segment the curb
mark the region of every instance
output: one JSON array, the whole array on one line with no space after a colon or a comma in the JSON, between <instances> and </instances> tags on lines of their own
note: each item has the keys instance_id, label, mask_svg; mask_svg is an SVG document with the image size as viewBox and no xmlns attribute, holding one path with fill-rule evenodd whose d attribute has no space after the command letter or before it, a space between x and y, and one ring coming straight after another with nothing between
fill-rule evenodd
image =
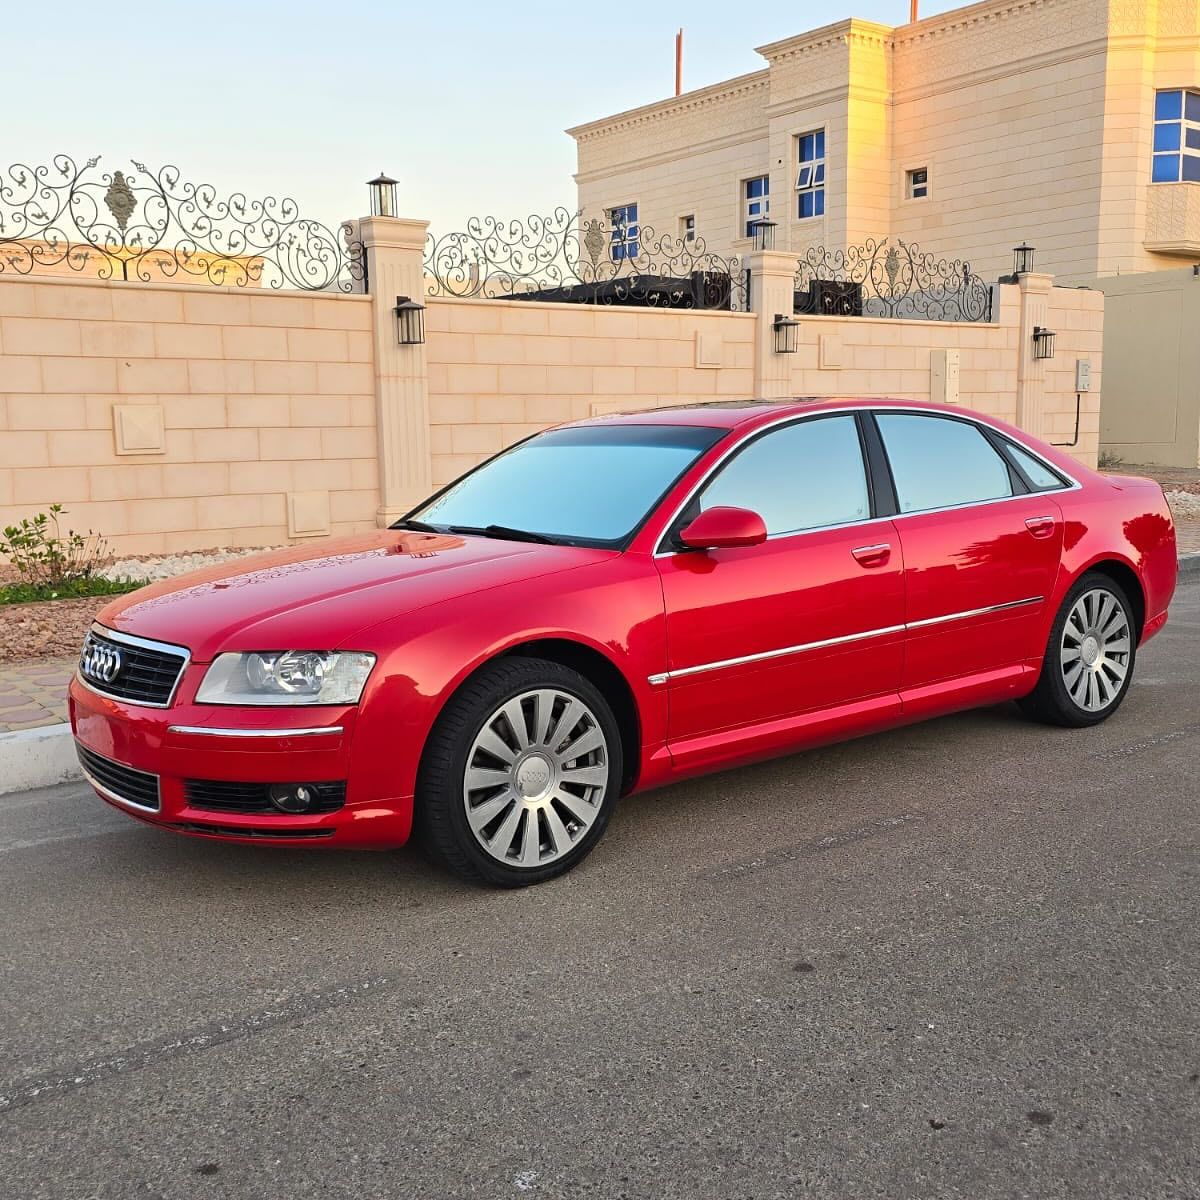
<instances>
[{"instance_id":1,"label":"curb","mask_svg":"<svg viewBox=\"0 0 1200 1200\"><path fill-rule=\"evenodd\" d=\"M48 786L82 777L68 723L54 725L0 734L0 795Z\"/></svg>"},{"instance_id":2,"label":"curb","mask_svg":"<svg viewBox=\"0 0 1200 1200\"><path fill-rule=\"evenodd\" d=\"M1178 577L1180 581L1189 580L1200 575L1200 553L1190 553L1179 557Z\"/></svg>"}]
</instances>

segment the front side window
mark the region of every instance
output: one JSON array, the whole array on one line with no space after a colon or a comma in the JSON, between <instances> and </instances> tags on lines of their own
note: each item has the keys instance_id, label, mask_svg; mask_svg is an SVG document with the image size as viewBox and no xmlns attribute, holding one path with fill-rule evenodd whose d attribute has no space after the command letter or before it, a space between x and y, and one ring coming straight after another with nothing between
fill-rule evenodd
<instances>
[{"instance_id":1,"label":"front side window","mask_svg":"<svg viewBox=\"0 0 1200 1200\"><path fill-rule=\"evenodd\" d=\"M900 512L904 513L938 509L1011 496L1013 492L1008 467L984 435L975 425L955 419L907 413L876 413L876 419L890 464Z\"/></svg>"},{"instance_id":2,"label":"front side window","mask_svg":"<svg viewBox=\"0 0 1200 1200\"><path fill-rule=\"evenodd\" d=\"M547 431L513 447L477 468L407 517L443 532L469 531L500 534L489 527L521 532L571 544L613 546L621 544L640 525L683 472L727 431L704 427L661 425L597 425Z\"/></svg>"},{"instance_id":3,"label":"front side window","mask_svg":"<svg viewBox=\"0 0 1200 1200\"><path fill-rule=\"evenodd\" d=\"M817 130L802 135L797 139L798 149L798 169L796 188L798 197L797 214L801 219L824 215L825 163L825 130Z\"/></svg>"},{"instance_id":4,"label":"front side window","mask_svg":"<svg viewBox=\"0 0 1200 1200\"><path fill-rule=\"evenodd\" d=\"M1200 91L1179 89L1156 92L1155 104L1152 177L1153 182L1200 181Z\"/></svg>"},{"instance_id":5,"label":"front side window","mask_svg":"<svg viewBox=\"0 0 1200 1200\"><path fill-rule=\"evenodd\" d=\"M612 261L619 261L638 257L639 245L638 207L636 202L612 208L608 212L611 232L610 237L610 253Z\"/></svg>"},{"instance_id":6,"label":"front side window","mask_svg":"<svg viewBox=\"0 0 1200 1200\"><path fill-rule=\"evenodd\" d=\"M755 226L759 221L767 218L770 210L769 189L769 176L764 175L743 181L743 218L745 237L755 236Z\"/></svg>"},{"instance_id":7,"label":"front side window","mask_svg":"<svg viewBox=\"0 0 1200 1200\"><path fill-rule=\"evenodd\" d=\"M736 454L704 490L699 499L700 511L719 506L733 506L752 510L762 516L769 536L863 520L870 516L870 504L860 440L854 415L840 415L807 420L761 435Z\"/></svg>"}]
</instances>

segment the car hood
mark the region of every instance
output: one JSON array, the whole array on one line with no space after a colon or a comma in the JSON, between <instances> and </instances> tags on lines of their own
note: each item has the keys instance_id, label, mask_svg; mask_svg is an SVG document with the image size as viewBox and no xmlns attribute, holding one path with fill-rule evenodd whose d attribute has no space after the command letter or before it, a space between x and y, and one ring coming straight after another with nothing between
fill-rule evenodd
<instances>
[{"instance_id":1,"label":"car hood","mask_svg":"<svg viewBox=\"0 0 1200 1200\"><path fill-rule=\"evenodd\" d=\"M188 646L195 661L206 662L224 650L319 649L345 648L356 633L378 622L466 594L578 567L612 555L611 551L507 541L480 537L385 530L249 556L147 586L107 605L98 616L99 623L123 633Z\"/></svg>"}]
</instances>

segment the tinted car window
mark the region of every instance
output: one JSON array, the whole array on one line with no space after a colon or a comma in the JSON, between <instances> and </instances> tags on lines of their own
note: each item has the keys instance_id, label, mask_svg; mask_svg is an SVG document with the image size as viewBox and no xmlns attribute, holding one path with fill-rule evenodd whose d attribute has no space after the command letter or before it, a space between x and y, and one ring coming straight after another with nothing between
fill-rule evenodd
<instances>
[{"instance_id":1,"label":"tinted car window","mask_svg":"<svg viewBox=\"0 0 1200 1200\"><path fill-rule=\"evenodd\" d=\"M866 519L870 514L867 483L856 421L850 414L800 422L758 437L732 459L706 488L700 499L700 507L732 506L750 509L762 516L769 535Z\"/></svg>"},{"instance_id":2,"label":"tinted car window","mask_svg":"<svg viewBox=\"0 0 1200 1200\"><path fill-rule=\"evenodd\" d=\"M891 466L900 512L911 512L935 509L1010 496L1013 492L1007 465L976 426L967 422L941 417L901 413L877 413L876 418Z\"/></svg>"},{"instance_id":3,"label":"tinted car window","mask_svg":"<svg viewBox=\"0 0 1200 1200\"><path fill-rule=\"evenodd\" d=\"M494 524L580 544L615 545L629 536L683 472L727 430L689 426L653 425L598 425L548 431L522 443L492 459L410 515L437 528L481 528Z\"/></svg>"},{"instance_id":4,"label":"tinted car window","mask_svg":"<svg viewBox=\"0 0 1200 1200\"><path fill-rule=\"evenodd\" d=\"M1007 442L1008 448L1014 459L1037 491L1056 489L1065 486L1063 479L1033 456L1012 442Z\"/></svg>"}]
</instances>

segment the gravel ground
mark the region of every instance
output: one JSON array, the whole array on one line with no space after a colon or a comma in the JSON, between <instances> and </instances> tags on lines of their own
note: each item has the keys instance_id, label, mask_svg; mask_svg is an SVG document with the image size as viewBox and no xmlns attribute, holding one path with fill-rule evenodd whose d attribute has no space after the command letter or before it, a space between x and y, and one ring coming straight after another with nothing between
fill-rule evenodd
<instances>
[{"instance_id":1,"label":"gravel ground","mask_svg":"<svg viewBox=\"0 0 1200 1200\"><path fill-rule=\"evenodd\" d=\"M1200 519L1200 494L1188 491L1176 490L1170 490L1166 492L1166 497L1176 520L1189 519Z\"/></svg>"},{"instance_id":2,"label":"gravel ground","mask_svg":"<svg viewBox=\"0 0 1200 1200\"><path fill-rule=\"evenodd\" d=\"M113 597L100 596L76 599L41 602L4 607L0 620L0 662L69 655L76 653L87 630L100 610ZM114 562L100 573L110 579L138 577L156 581L255 553L260 550L220 549L164 556L125 557ZM15 576L10 567L0 565L0 583L10 582Z\"/></svg>"}]
</instances>

